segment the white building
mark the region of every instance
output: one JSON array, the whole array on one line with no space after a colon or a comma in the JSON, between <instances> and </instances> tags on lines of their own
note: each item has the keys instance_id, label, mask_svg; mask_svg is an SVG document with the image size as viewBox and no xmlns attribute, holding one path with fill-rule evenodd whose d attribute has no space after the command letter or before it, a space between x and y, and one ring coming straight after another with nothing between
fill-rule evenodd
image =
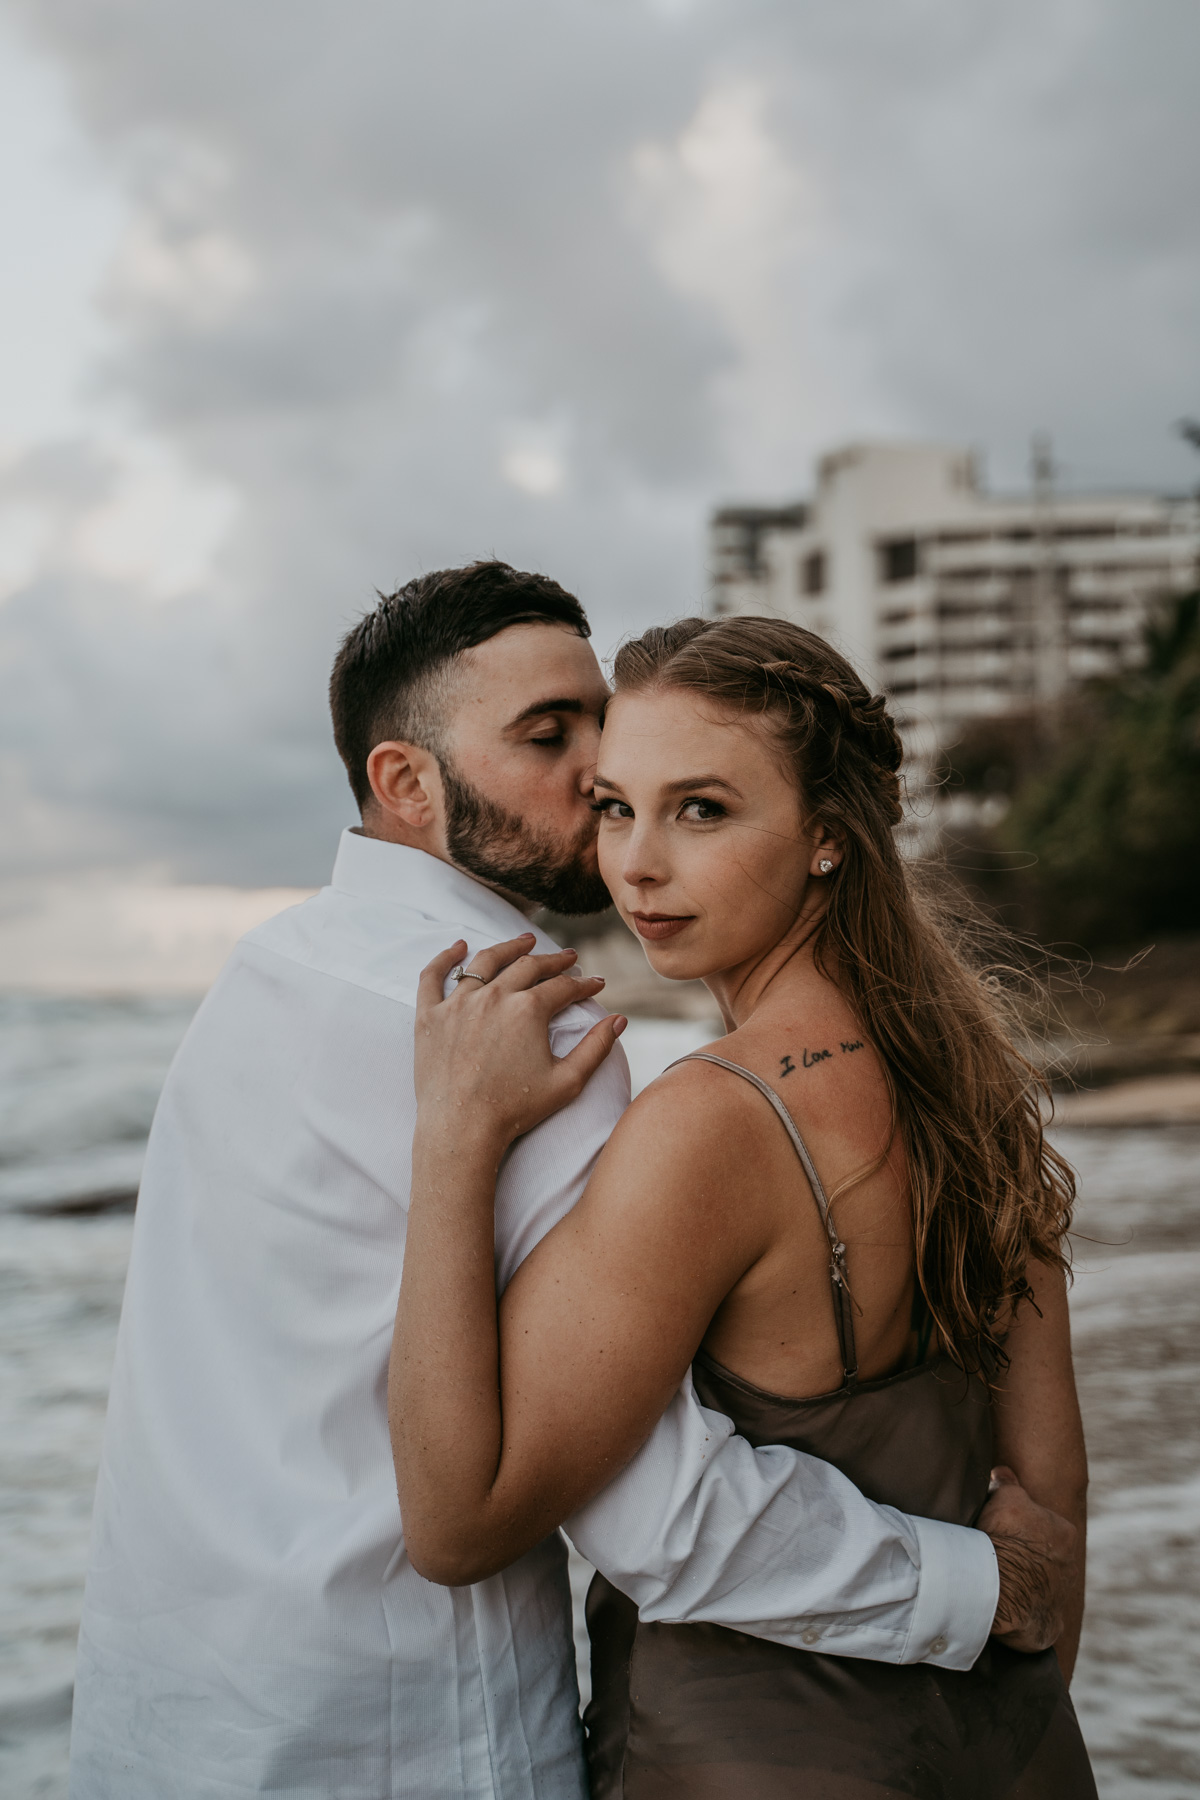
<instances>
[{"instance_id":1,"label":"white building","mask_svg":"<svg viewBox=\"0 0 1200 1800\"><path fill-rule=\"evenodd\" d=\"M1133 494L1083 495L1053 493L1043 452L1043 478L1030 496L1003 499L981 491L969 451L932 445L863 443L837 450L820 460L814 500L781 508L725 507L711 517L709 616L762 613L785 617L816 631L843 651L872 685L890 693L910 751L919 757L952 740L971 719L1027 708L1090 676L1112 673L1138 659L1147 612L1162 598L1194 587L1200 558L1200 501Z\"/></svg>"}]
</instances>

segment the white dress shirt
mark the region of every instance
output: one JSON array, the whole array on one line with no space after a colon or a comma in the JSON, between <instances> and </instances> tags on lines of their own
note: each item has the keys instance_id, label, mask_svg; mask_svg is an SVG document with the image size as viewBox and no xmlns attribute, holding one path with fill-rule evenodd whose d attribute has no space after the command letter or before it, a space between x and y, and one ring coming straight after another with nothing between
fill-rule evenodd
<instances>
[{"instance_id":1,"label":"white dress shirt","mask_svg":"<svg viewBox=\"0 0 1200 1800\"><path fill-rule=\"evenodd\" d=\"M427 854L345 833L330 888L247 935L198 1011L165 1084L147 1153L112 1388L80 1642L72 1747L71 1800L219 1800L262 1795L341 1800L585 1800L564 1539L557 1533L501 1574L460 1590L429 1584L407 1563L394 1485L386 1406L387 1365L403 1255L415 1110L412 1065L418 971L458 935L475 951L527 928L522 915L471 878ZM688 1381L641 1453L566 1529L581 1551L656 1620L710 1620L847 1655L968 1667L986 1640L998 1591L994 1554L982 1533L911 1519L868 1502L831 1466L781 1448L752 1449L723 1417L699 1407ZM495 1211L498 1285L572 1205L629 1098L628 1068L618 1048L575 1102L514 1145L501 1171ZM601 1013L589 1003L560 1014L551 1035L562 1055Z\"/></svg>"}]
</instances>

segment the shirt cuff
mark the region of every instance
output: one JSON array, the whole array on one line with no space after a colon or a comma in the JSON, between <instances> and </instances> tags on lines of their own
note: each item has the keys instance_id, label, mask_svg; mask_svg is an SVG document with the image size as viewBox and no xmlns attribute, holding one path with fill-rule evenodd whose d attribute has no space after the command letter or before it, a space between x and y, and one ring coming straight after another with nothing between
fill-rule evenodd
<instances>
[{"instance_id":1,"label":"shirt cuff","mask_svg":"<svg viewBox=\"0 0 1200 1800\"><path fill-rule=\"evenodd\" d=\"M911 1516L908 1522L917 1535L920 1560L918 1590L902 1662L925 1663L963 1672L973 1667L991 1632L999 1596L999 1570L992 1542L982 1531Z\"/></svg>"}]
</instances>

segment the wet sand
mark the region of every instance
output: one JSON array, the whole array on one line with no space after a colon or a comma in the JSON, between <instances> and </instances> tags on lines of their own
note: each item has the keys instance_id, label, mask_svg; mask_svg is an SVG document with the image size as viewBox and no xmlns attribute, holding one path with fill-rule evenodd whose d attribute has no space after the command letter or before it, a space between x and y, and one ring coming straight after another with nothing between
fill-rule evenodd
<instances>
[{"instance_id":1,"label":"wet sand","mask_svg":"<svg viewBox=\"0 0 1200 1800\"><path fill-rule=\"evenodd\" d=\"M1090 1090L1056 1095L1054 1114L1056 1122L1065 1127L1088 1126L1109 1127L1200 1123L1200 1074L1180 1073L1144 1077Z\"/></svg>"}]
</instances>

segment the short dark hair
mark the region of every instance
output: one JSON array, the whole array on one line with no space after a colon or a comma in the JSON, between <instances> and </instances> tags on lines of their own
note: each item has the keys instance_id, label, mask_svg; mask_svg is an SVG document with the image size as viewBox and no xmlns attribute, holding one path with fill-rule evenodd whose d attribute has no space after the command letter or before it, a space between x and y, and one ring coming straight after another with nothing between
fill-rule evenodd
<instances>
[{"instance_id":1,"label":"short dark hair","mask_svg":"<svg viewBox=\"0 0 1200 1800\"><path fill-rule=\"evenodd\" d=\"M516 570L503 561L489 560L418 576L390 595L380 594L378 605L355 625L342 641L332 671L329 689L334 738L360 809L372 799L366 761L377 743L400 739L440 754L442 743L444 678L452 661L461 653L520 623L564 624L586 639L591 629L579 600L547 576Z\"/></svg>"}]
</instances>

